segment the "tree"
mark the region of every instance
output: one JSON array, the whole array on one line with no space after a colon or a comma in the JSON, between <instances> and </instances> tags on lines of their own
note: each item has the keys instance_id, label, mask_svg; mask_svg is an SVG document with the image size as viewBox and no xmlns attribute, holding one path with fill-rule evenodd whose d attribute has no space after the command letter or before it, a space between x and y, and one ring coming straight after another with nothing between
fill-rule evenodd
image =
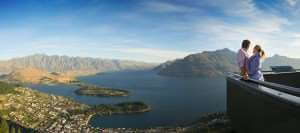
<instances>
[{"instance_id":1,"label":"tree","mask_svg":"<svg viewBox=\"0 0 300 133\"><path fill-rule=\"evenodd\" d=\"M15 128L12 127L11 129L11 133L15 133Z\"/></svg>"},{"instance_id":2,"label":"tree","mask_svg":"<svg viewBox=\"0 0 300 133\"><path fill-rule=\"evenodd\" d=\"M20 129L19 127L17 133L23 133L21 131L21 127Z\"/></svg>"},{"instance_id":3,"label":"tree","mask_svg":"<svg viewBox=\"0 0 300 133\"><path fill-rule=\"evenodd\" d=\"M1 122L0 129L1 133L9 133L9 127L7 122L5 121L7 120L1 120Z\"/></svg>"}]
</instances>

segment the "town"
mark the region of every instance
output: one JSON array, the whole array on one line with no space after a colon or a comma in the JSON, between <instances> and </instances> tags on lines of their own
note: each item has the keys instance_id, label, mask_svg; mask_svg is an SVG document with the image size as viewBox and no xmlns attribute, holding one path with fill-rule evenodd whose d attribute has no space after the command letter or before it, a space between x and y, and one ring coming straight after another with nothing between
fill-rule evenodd
<instances>
[{"instance_id":1,"label":"town","mask_svg":"<svg viewBox=\"0 0 300 133\"><path fill-rule=\"evenodd\" d=\"M116 104L101 104L93 106L79 103L70 98L66 97L43 93L33 89L25 87L20 84L15 84L4 82L0 82L0 114L1 118L10 121L26 128L32 129L38 132L48 132L52 133L71 132L83 132L96 133L104 131L104 129L96 128L89 125L90 119L95 115L103 115L124 114L141 113L151 111L151 107L142 102L137 101L133 102L127 102Z\"/></svg>"},{"instance_id":2,"label":"town","mask_svg":"<svg viewBox=\"0 0 300 133\"><path fill-rule=\"evenodd\" d=\"M0 108L1 116L5 119L13 121L23 126L30 128L35 129L41 132L52 132L52 133L64 131L65 132L96 132L100 130L89 126L88 127L88 122L93 114L80 114L68 113L72 110L84 110L89 108L89 106L82 104L77 103L67 98L60 96L49 95L27 88L23 87L19 87L15 89L15 94L10 93L0 96Z\"/></svg>"}]
</instances>

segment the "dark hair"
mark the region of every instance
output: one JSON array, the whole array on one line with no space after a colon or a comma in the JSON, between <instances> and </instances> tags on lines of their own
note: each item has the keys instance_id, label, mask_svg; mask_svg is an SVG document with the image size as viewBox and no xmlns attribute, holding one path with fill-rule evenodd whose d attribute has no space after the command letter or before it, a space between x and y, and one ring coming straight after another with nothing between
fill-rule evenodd
<instances>
[{"instance_id":1,"label":"dark hair","mask_svg":"<svg viewBox=\"0 0 300 133\"><path fill-rule=\"evenodd\" d=\"M265 58L266 55L264 51L261 47L260 45L257 45L253 48L256 49L259 53L260 57Z\"/></svg>"},{"instance_id":2,"label":"dark hair","mask_svg":"<svg viewBox=\"0 0 300 133\"><path fill-rule=\"evenodd\" d=\"M242 44L242 48L248 49L250 45L251 42L248 40L243 40Z\"/></svg>"}]
</instances>

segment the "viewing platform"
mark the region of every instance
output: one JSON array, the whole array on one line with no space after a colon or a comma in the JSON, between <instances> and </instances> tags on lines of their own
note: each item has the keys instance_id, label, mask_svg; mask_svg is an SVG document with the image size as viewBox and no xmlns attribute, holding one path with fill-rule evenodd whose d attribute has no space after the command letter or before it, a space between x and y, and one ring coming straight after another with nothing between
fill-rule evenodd
<instances>
[{"instance_id":1,"label":"viewing platform","mask_svg":"<svg viewBox=\"0 0 300 133\"><path fill-rule=\"evenodd\" d=\"M242 78L239 74L229 73L227 76L227 112L232 122L233 128L237 133L290 133L299 132L300 128L299 124L300 122L300 71L296 70L291 67L286 66L284 67L272 67L272 71L264 71L264 75L265 81L260 81L251 79L246 81L240 79Z\"/></svg>"}]
</instances>

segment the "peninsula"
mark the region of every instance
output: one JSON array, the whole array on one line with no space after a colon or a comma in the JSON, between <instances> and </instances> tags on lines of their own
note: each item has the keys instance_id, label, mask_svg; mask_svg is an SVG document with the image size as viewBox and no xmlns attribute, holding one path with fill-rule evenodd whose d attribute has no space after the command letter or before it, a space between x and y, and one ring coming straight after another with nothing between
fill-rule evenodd
<instances>
[{"instance_id":1,"label":"peninsula","mask_svg":"<svg viewBox=\"0 0 300 133\"><path fill-rule=\"evenodd\" d=\"M0 114L2 118L12 121L18 124L27 128L35 129L41 132L88 132L95 133L101 131L88 125L89 120L94 114L103 115L121 114L147 112L146 111L151 111L151 107L141 102L129 102L113 105L99 104L101 105L90 106L85 104L81 104L74 101L72 99L61 96L50 95L28 88L16 85L10 83L0 82Z\"/></svg>"},{"instance_id":2,"label":"peninsula","mask_svg":"<svg viewBox=\"0 0 300 133\"><path fill-rule=\"evenodd\" d=\"M48 84L46 85L53 84L61 84L76 85L80 87L79 89L74 92L78 95L97 96L128 96L129 92L124 90L108 88L106 87L101 87L93 85L89 85L78 81L74 75L69 73L49 72L40 69L34 68L27 68L25 69L19 69L10 73L11 74L3 75L1 76L1 80L4 81L12 83L23 83L44 84Z\"/></svg>"},{"instance_id":3,"label":"peninsula","mask_svg":"<svg viewBox=\"0 0 300 133\"><path fill-rule=\"evenodd\" d=\"M68 84L76 82L78 82L75 77L71 74L55 72L49 72L45 70L41 69L33 68L26 68L22 69L19 69L15 70L8 74L4 75L1 76L1 79L4 80L11 82L25 83L44 84L57 84L61 83L64 84Z\"/></svg>"}]
</instances>

